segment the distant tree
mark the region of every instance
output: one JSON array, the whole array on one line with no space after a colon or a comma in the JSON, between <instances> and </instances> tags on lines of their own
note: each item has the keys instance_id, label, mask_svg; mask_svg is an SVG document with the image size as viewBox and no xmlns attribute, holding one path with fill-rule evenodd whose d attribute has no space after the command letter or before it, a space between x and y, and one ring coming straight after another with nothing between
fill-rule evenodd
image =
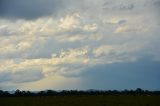
<instances>
[{"instance_id":1,"label":"distant tree","mask_svg":"<svg viewBox=\"0 0 160 106\"><path fill-rule=\"evenodd\" d=\"M137 88L135 92L138 94L143 94L144 92L145 91L140 88Z\"/></svg>"},{"instance_id":2,"label":"distant tree","mask_svg":"<svg viewBox=\"0 0 160 106\"><path fill-rule=\"evenodd\" d=\"M149 95L147 96L154 95L160 95L160 91L153 91L143 90L140 88L135 89L137 90L127 90L127 89L122 91L114 90L103 91L97 90L93 90L93 89L85 91L71 90L63 90L59 92L59 91L50 90L37 92L24 91L20 91L19 89L16 90L14 94L10 94L8 91L4 91L0 90L0 97L15 96L47 96L62 95Z\"/></svg>"},{"instance_id":3,"label":"distant tree","mask_svg":"<svg viewBox=\"0 0 160 106\"><path fill-rule=\"evenodd\" d=\"M42 96L46 95L45 91L41 91L37 93L37 95Z\"/></svg>"},{"instance_id":4,"label":"distant tree","mask_svg":"<svg viewBox=\"0 0 160 106\"><path fill-rule=\"evenodd\" d=\"M0 96L2 96L4 92L1 90L0 91Z\"/></svg>"},{"instance_id":5,"label":"distant tree","mask_svg":"<svg viewBox=\"0 0 160 106\"><path fill-rule=\"evenodd\" d=\"M10 93L8 91L4 91L0 90L0 96L4 97L5 96L10 96Z\"/></svg>"},{"instance_id":6,"label":"distant tree","mask_svg":"<svg viewBox=\"0 0 160 106\"><path fill-rule=\"evenodd\" d=\"M18 88L15 92L15 96L21 96L22 94L20 90Z\"/></svg>"},{"instance_id":7,"label":"distant tree","mask_svg":"<svg viewBox=\"0 0 160 106\"><path fill-rule=\"evenodd\" d=\"M51 90L47 90L46 93L46 95L51 96L52 95L56 95L58 93L55 91Z\"/></svg>"}]
</instances>

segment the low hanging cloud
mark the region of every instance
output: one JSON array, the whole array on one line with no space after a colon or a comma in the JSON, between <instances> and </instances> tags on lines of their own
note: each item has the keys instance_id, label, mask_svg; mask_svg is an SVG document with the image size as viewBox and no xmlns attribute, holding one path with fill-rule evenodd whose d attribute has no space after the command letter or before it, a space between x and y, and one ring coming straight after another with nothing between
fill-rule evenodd
<instances>
[{"instance_id":1,"label":"low hanging cloud","mask_svg":"<svg viewBox=\"0 0 160 106\"><path fill-rule=\"evenodd\" d=\"M8 71L1 72L0 77L0 82L4 82L2 83L6 82L19 83L21 83L32 82L40 80L44 78L44 75L40 72L42 71L30 69L26 69L24 70L22 72L22 70L18 72Z\"/></svg>"}]
</instances>

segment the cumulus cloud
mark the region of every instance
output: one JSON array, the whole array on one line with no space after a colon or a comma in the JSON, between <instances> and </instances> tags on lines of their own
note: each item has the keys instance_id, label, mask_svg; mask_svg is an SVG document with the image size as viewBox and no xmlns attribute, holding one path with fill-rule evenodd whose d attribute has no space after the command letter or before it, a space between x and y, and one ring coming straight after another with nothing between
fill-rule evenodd
<instances>
[{"instance_id":1,"label":"cumulus cloud","mask_svg":"<svg viewBox=\"0 0 160 106\"><path fill-rule=\"evenodd\" d=\"M141 58L149 56L153 57L153 60L159 61L159 59L154 59L159 57L159 51L157 45L159 45L159 26L156 13L153 7L154 3L150 4L151 1L141 0L130 1L128 0L120 0L121 2L114 0L113 1L109 0L105 1L101 0L84 0L80 1L76 0L68 0L67 2L62 0L35 0L31 1L17 0L12 1L6 0L1 0L0 3L0 65L0 82L20 83L41 81L41 80L53 77L54 79L58 76L67 78L74 77L78 77L82 76L84 72L88 71L88 67L95 67L102 64L109 64L130 62L137 61ZM14 18L17 20L8 20Z\"/></svg>"},{"instance_id":2,"label":"cumulus cloud","mask_svg":"<svg viewBox=\"0 0 160 106\"><path fill-rule=\"evenodd\" d=\"M52 55L52 58L34 59L23 59L5 60L1 60L0 63L1 63L0 68L1 68L0 71L5 78L5 80L2 76L2 79L1 80L5 81L9 80L10 82L11 80L14 82L29 82L39 80L45 76L47 77L49 75L64 75L62 76L76 75L76 74L78 71L75 72L74 70L82 69L82 66L86 65L89 60L87 57L87 49L83 48L78 48L80 49L71 49L67 51L63 51L59 54ZM71 71L68 71L69 70ZM22 80L19 80L20 79Z\"/></svg>"},{"instance_id":3,"label":"cumulus cloud","mask_svg":"<svg viewBox=\"0 0 160 106\"><path fill-rule=\"evenodd\" d=\"M102 45L98 47L93 50L93 53L97 60L98 60L96 64L108 64L122 62L128 62L135 61L140 58L136 56L135 53L141 49L143 48L139 46L140 47L131 47L134 45L130 45L124 44L120 46L118 45Z\"/></svg>"}]
</instances>

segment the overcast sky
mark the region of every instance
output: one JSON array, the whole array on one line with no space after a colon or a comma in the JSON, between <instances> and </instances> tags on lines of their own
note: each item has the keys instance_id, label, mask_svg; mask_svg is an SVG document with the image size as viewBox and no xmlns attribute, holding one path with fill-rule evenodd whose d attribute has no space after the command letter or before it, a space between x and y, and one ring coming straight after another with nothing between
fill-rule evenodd
<instances>
[{"instance_id":1,"label":"overcast sky","mask_svg":"<svg viewBox=\"0 0 160 106\"><path fill-rule=\"evenodd\" d=\"M119 90L126 89L135 89L139 87L143 89L154 90L160 90L160 19L159 21L160 14L160 0L0 0L0 89L5 90L13 90L17 89L24 90L38 90L53 89L57 90L66 89L80 89L84 90L89 89L98 89L102 90L115 89Z\"/></svg>"}]
</instances>

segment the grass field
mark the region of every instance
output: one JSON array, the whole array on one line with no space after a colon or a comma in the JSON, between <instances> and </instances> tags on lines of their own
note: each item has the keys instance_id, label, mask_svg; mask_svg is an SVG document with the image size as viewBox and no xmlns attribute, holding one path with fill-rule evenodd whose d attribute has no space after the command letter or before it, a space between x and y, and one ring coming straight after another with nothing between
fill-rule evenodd
<instances>
[{"instance_id":1,"label":"grass field","mask_svg":"<svg viewBox=\"0 0 160 106\"><path fill-rule=\"evenodd\" d=\"M82 96L47 96L29 97L1 97L0 100L0 106L160 106L160 96L132 96L128 95L116 96L104 95L106 96L100 95L86 95Z\"/></svg>"}]
</instances>

